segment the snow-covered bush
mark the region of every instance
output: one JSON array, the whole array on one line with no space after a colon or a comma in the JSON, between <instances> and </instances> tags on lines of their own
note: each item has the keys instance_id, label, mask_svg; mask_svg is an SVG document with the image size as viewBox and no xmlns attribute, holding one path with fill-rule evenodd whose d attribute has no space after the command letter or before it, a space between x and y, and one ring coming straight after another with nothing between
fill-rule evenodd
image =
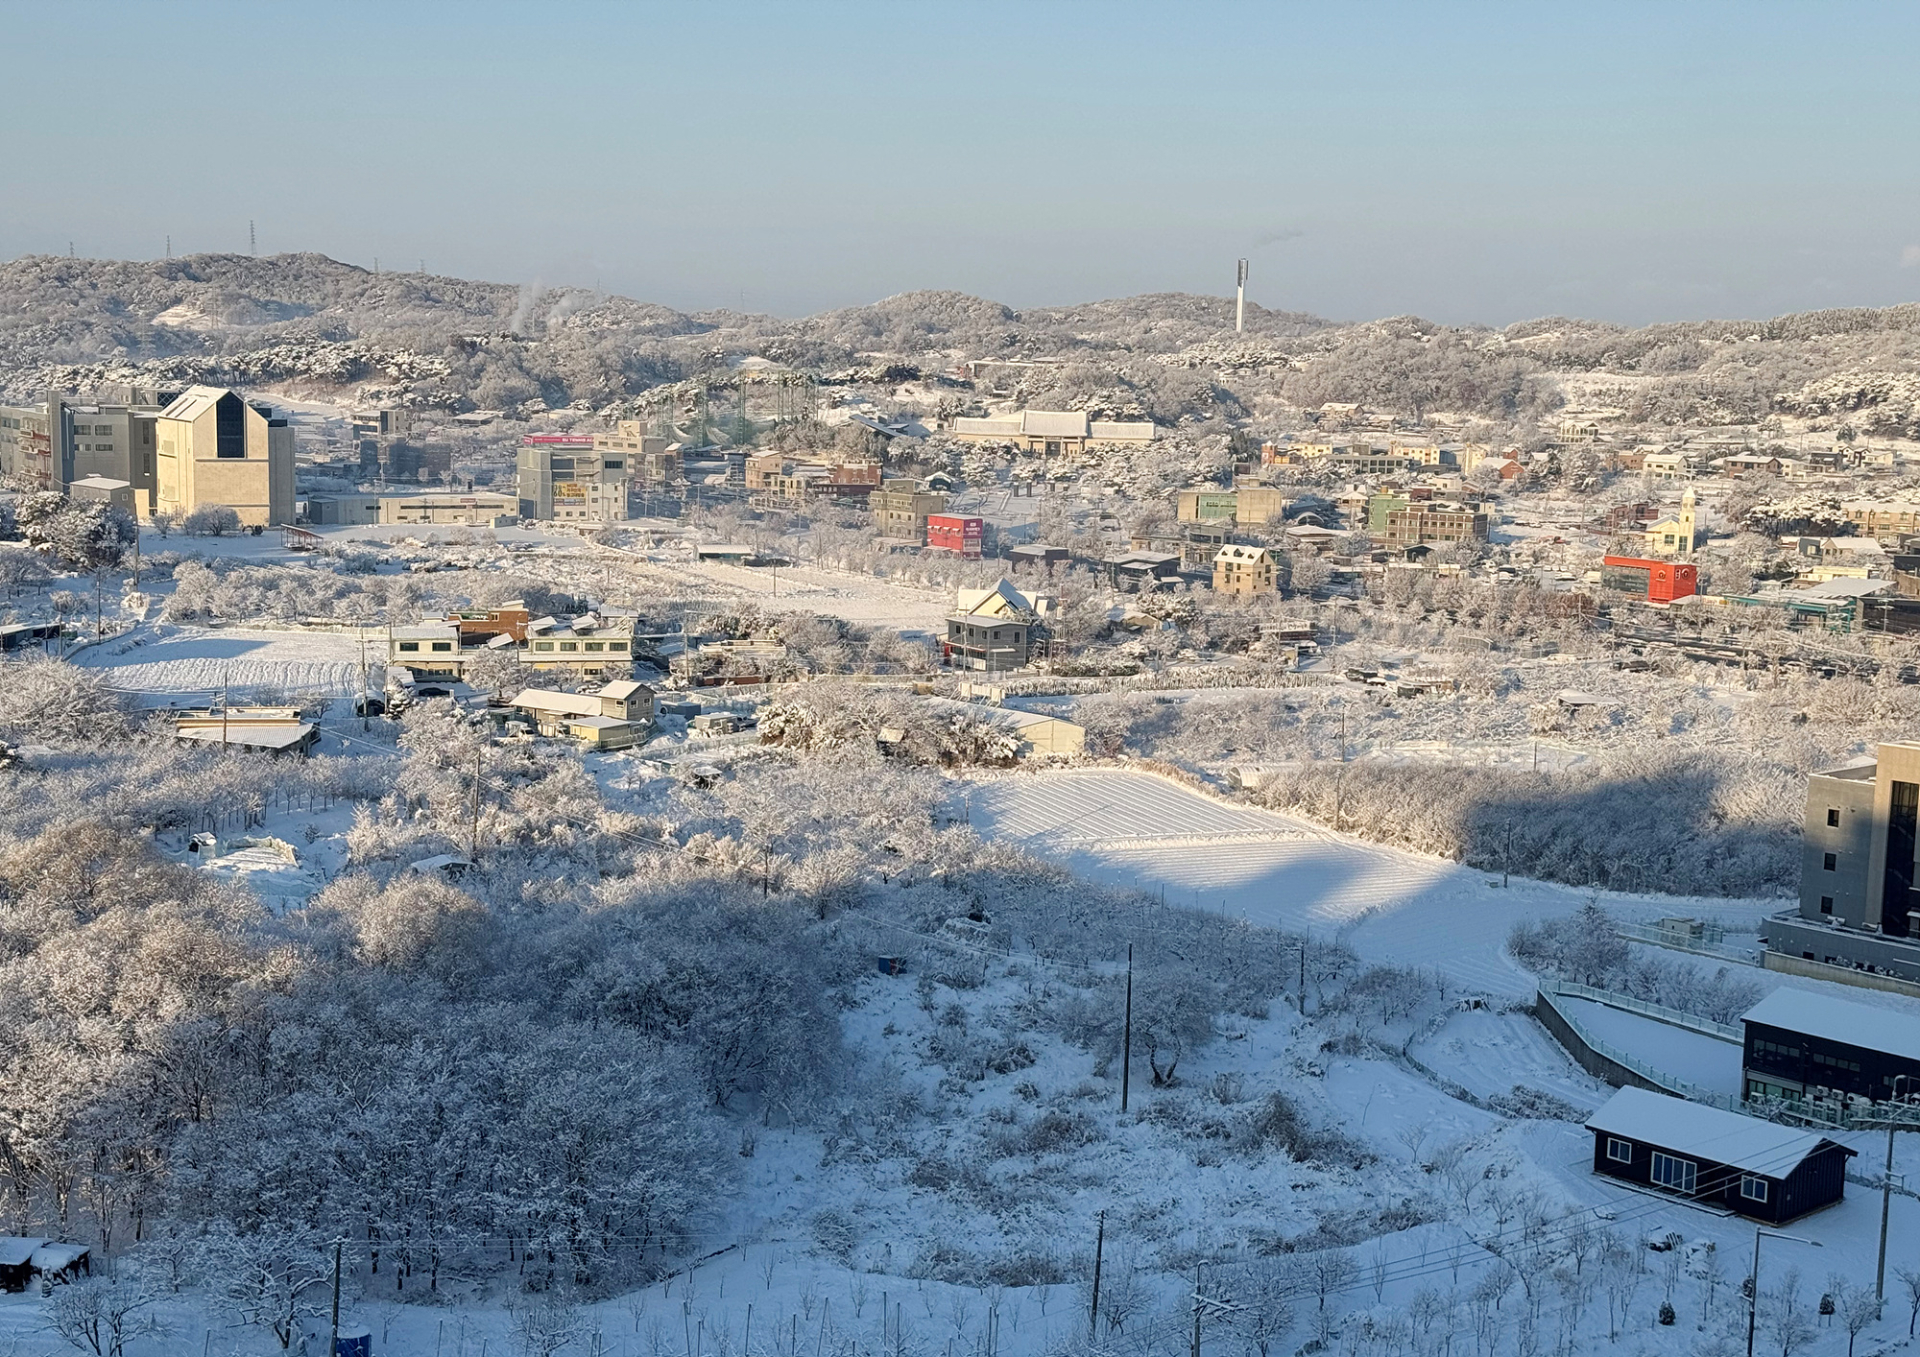
<instances>
[{"instance_id":1,"label":"snow-covered bush","mask_svg":"<svg viewBox=\"0 0 1920 1357\"><path fill-rule=\"evenodd\" d=\"M236 510L224 505L204 505L196 508L185 516L181 524L182 531L192 536L221 536L240 531L241 521Z\"/></svg>"}]
</instances>

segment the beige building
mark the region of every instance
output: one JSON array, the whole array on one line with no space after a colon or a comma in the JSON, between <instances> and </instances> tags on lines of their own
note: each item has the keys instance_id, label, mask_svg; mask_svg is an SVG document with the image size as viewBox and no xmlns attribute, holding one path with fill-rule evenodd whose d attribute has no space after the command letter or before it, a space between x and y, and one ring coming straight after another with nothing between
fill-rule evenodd
<instances>
[{"instance_id":1,"label":"beige building","mask_svg":"<svg viewBox=\"0 0 1920 1357\"><path fill-rule=\"evenodd\" d=\"M946 512L947 495L926 489L921 481L903 479L882 480L878 489L871 492L868 502L876 526L883 536L925 543L928 515Z\"/></svg>"},{"instance_id":2,"label":"beige building","mask_svg":"<svg viewBox=\"0 0 1920 1357\"><path fill-rule=\"evenodd\" d=\"M536 689L522 690L509 704L526 718L540 735L574 739L590 749L610 750L630 747L641 742L652 729L653 689L632 680L618 680L589 695Z\"/></svg>"},{"instance_id":3,"label":"beige building","mask_svg":"<svg viewBox=\"0 0 1920 1357\"><path fill-rule=\"evenodd\" d=\"M1214 556L1214 589L1222 595L1243 596L1274 592L1278 587L1278 568L1275 554L1267 548L1229 543Z\"/></svg>"},{"instance_id":4,"label":"beige building","mask_svg":"<svg viewBox=\"0 0 1920 1357\"><path fill-rule=\"evenodd\" d=\"M594 435L594 450L600 454L603 467L610 472L625 470L628 481L641 485L659 486L675 479L679 476L679 457L677 446L664 437L645 435L642 422L634 420L618 421L614 433Z\"/></svg>"},{"instance_id":5,"label":"beige building","mask_svg":"<svg viewBox=\"0 0 1920 1357\"><path fill-rule=\"evenodd\" d=\"M155 418L156 462L152 511L183 517L202 507L223 506L233 509L246 527L291 524L294 519L294 465L292 431L285 420L272 418L266 409L249 404L232 390L195 385L164 408Z\"/></svg>"},{"instance_id":6,"label":"beige building","mask_svg":"<svg viewBox=\"0 0 1920 1357\"><path fill-rule=\"evenodd\" d=\"M1010 444L1024 451L1052 455L1084 451L1088 446L1105 444L1134 445L1149 443L1157 437L1158 429L1151 421L1101 421L1091 419L1085 412L1023 410L1015 413L981 418L955 418L950 433L961 442Z\"/></svg>"},{"instance_id":7,"label":"beige building","mask_svg":"<svg viewBox=\"0 0 1920 1357\"><path fill-rule=\"evenodd\" d=\"M379 520L382 524L460 525L493 527L518 522L520 503L517 496L485 492L469 493L445 492L379 498Z\"/></svg>"},{"instance_id":8,"label":"beige building","mask_svg":"<svg viewBox=\"0 0 1920 1357\"><path fill-rule=\"evenodd\" d=\"M1487 540L1489 528L1488 516L1467 506L1427 502L1388 509L1384 515L1384 541L1391 546L1405 547L1434 543L1455 543Z\"/></svg>"}]
</instances>

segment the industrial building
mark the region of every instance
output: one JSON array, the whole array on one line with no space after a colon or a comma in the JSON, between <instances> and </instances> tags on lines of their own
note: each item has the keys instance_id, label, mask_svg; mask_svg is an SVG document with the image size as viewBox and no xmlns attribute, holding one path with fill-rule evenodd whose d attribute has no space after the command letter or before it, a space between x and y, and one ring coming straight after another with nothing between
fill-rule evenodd
<instances>
[{"instance_id":1,"label":"industrial building","mask_svg":"<svg viewBox=\"0 0 1920 1357\"><path fill-rule=\"evenodd\" d=\"M520 502L515 496L493 493L430 492L415 495L382 497L378 500L380 524L456 525L494 527L518 522Z\"/></svg>"},{"instance_id":2,"label":"industrial building","mask_svg":"<svg viewBox=\"0 0 1920 1357\"><path fill-rule=\"evenodd\" d=\"M1594 1136L1593 1171L1605 1176L1693 1200L1769 1224L1782 1224L1842 1200L1847 1162L1856 1152L1813 1131L1782 1125L1639 1088L1622 1088L1584 1123Z\"/></svg>"},{"instance_id":3,"label":"industrial building","mask_svg":"<svg viewBox=\"0 0 1920 1357\"><path fill-rule=\"evenodd\" d=\"M658 487L677 479L680 474L679 446L664 437L647 435L640 420L617 421L614 432L595 434L592 448L601 455L603 466L609 457L623 460L628 481L634 485Z\"/></svg>"},{"instance_id":4,"label":"industrial building","mask_svg":"<svg viewBox=\"0 0 1920 1357\"><path fill-rule=\"evenodd\" d=\"M1660 604L1669 604L1679 599L1694 596L1697 591L1697 569L1693 565L1661 560L1606 555L1603 559L1601 582L1604 589L1635 595L1643 600Z\"/></svg>"},{"instance_id":5,"label":"industrial building","mask_svg":"<svg viewBox=\"0 0 1920 1357\"><path fill-rule=\"evenodd\" d=\"M1152 442L1158 435L1158 428L1150 421L1102 421L1092 419L1086 412L1023 410L1015 413L979 418L958 417L952 421L951 435L959 441L1009 445L1032 454L1059 455L1081 452L1096 444L1138 445Z\"/></svg>"},{"instance_id":6,"label":"industrial building","mask_svg":"<svg viewBox=\"0 0 1920 1357\"><path fill-rule=\"evenodd\" d=\"M1920 1095L1920 1011L1871 1007L1810 990L1780 988L1743 1014L1743 1088L1746 1099L1810 1103L1816 1111L1831 1113L1862 1104L1910 1100Z\"/></svg>"},{"instance_id":7,"label":"industrial building","mask_svg":"<svg viewBox=\"0 0 1920 1357\"><path fill-rule=\"evenodd\" d=\"M625 521L630 517L628 453L625 449L598 448L594 438L562 435L531 435L523 438L516 463L520 517L530 520L593 523Z\"/></svg>"},{"instance_id":8,"label":"industrial building","mask_svg":"<svg viewBox=\"0 0 1920 1357\"><path fill-rule=\"evenodd\" d=\"M294 519L294 463L292 430L285 419L273 417L269 406L250 404L230 389L194 385L155 415L156 464L152 511L183 518L202 507L223 506L235 510L244 526L290 525Z\"/></svg>"}]
</instances>

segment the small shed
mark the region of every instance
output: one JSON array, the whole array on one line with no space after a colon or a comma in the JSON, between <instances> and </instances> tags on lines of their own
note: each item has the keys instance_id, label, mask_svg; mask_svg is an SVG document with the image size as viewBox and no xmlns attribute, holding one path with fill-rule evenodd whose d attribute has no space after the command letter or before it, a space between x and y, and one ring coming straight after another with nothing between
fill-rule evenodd
<instances>
[{"instance_id":1,"label":"small shed","mask_svg":"<svg viewBox=\"0 0 1920 1357\"><path fill-rule=\"evenodd\" d=\"M1842 1200L1847 1163L1856 1152L1813 1131L1778 1124L1630 1086L1622 1089L1588 1119L1585 1127L1594 1133L1594 1172L1673 1194L1768 1223L1779 1225Z\"/></svg>"},{"instance_id":2,"label":"small shed","mask_svg":"<svg viewBox=\"0 0 1920 1357\"><path fill-rule=\"evenodd\" d=\"M88 1246L48 1240L41 1243L29 1260L30 1269L47 1282L72 1282L83 1276L91 1276L91 1252Z\"/></svg>"},{"instance_id":3,"label":"small shed","mask_svg":"<svg viewBox=\"0 0 1920 1357\"><path fill-rule=\"evenodd\" d=\"M0 1236L0 1292L13 1292L24 1291L28 1285L32 1271L31 1260L35 1252L48 1241L35 1237Z\"/></svg>"}]
</instances>

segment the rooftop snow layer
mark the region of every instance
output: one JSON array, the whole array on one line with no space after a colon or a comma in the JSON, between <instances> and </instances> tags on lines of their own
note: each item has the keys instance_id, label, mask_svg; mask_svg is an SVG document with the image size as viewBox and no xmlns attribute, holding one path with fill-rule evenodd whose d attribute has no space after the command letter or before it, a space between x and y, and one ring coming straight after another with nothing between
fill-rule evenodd
<instances>
[{"instance_id":1,"label":"rooftop snow layer","mask_svg":"<svg viewBox=\"0 0 1920 1357\"><path fill-rule=\"evenodd\" d=\"M1826 1140L1821 1134L1779 1125L1663 1094L1630 1087L1621 1089L1586 1121L1587 1128L1775 1178L1784 1177Z\"/></svg>"},{"instance_id":2,"label":"rooftop snow layer","mask_svg":"<svg viewBox=\"0 0 1920 1357\"><path fill-rule=\"evenodd\" d=\"M1784 987L1776 990L1742 1016L1742 1022L1753 1022L1920 1062L1920 1016L1911 1011L1867 1006L1805 990Z\"/></svg>"}]
</instances>

